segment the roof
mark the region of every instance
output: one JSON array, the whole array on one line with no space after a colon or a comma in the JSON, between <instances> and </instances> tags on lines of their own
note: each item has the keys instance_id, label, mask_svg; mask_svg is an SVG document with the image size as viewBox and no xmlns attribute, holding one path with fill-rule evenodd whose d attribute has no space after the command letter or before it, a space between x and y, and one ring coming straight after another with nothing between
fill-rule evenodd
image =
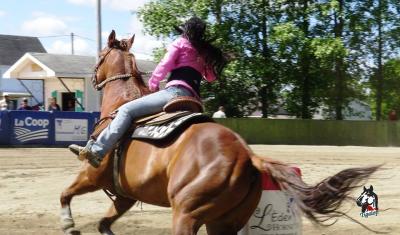
<instances>
[{"instance_id":1,"label":"roof","mask_svg":"<svg viewBox=\"0 0 400 235\"><path fill-rule=\"evenodd\" d=\"M28 53L35 58L48 68L55 72L55 76L60 77L90 77L93 71L95 64L95 57L91 56L69 55L56 54L40 53Z\"/></svg>"},{"instance_id":2,"label":"roof","mask_svg":"<svg viewBox=\"0 0 400 235\"><path fill-rule=\"evenodd\" d=\"M37 37L18 36L10 35L0 35L0 65L12 65L27 52L38 52L45 53L46 51L41 43Z\"/></svg>"},{"instance_id":3,"label":"roof","mask_svg":"<svg viewBox=\"0 0 400 235\"><path fill-rule=\"evenodd\" d=\"M30 54L50 69L54 71L57 77L91 77L93 73L96 62L95 57L91 56L67 55L58 54L40 53L28 53ZM143 60L137 60L137 64L140 71L145 73L152 72L156 66L155 62Z\"/></svg>"},{"instance_id":4,"label":"roof","mask_svg":"<svg viewBox=\"0 0 400 235\"><path fill-rule=\"evenodd\" d=\"M25 78L23 77L19 77L18 73L30 62L34 63L41 67L46 73L45 77L57 77L78 78L91 77L94 71L96 61L94 56L67 55L61 54L37 53L27 53L17 61L9 68L5 72L2 76L9 78ZM139 71L143 72L147 74L151 73L156 67L156 63L146 60L136 60ZM34 77L38 75L33 74ZM146 78L147 76L143 76Z\"/></svg>"},{"instance_id":5,"label":"roof","mask_svg":"<svg viewBox=\"0 0 400 235\"><path fill-rule=\"evenodd\" d=\"M0 86L0 92L20 92L18 93L22 92L26 92L26 89L22 86L18 80L14 79L2 79Z\"/></svg>"}]
</instances>

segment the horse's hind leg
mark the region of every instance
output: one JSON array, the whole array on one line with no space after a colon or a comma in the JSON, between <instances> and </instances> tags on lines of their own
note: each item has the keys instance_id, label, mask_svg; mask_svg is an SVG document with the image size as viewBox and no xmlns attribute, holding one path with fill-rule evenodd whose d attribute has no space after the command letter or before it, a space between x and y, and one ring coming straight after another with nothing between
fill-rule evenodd
<instances>
[{"instance_id":1,"label":"horse's hind leg","mask_svg":"<svg viewBox=\"0 0 400 235\"><path fill-rule=\"evenodd\" d=\"M75 224L71 213L70 204L73 197L77 195L80 195L98 190L100 187L92 184L86 176L86 171L82 170L78 176L72 184L62 192L60 199L61 207L61 215L60 213L62 228L65 234L80 234L80 232L74 229Z\"/></svg>"},{"instance_id":2,"label":"horse's hind leg","mask_svg":"<svg viewBox=\"0 0 400 235\"><path fill-rule=\"evenodd\" d=\"M118 196L117 197L109 209L106 215L100 220L98 228L99 232L103 235L111 235L115 234L111 231L111 225L135 204L136 200L131 199Z\"/></svg>"},{"instance_id":3,"label":"horse's hind leg","mask_svg":"<svg viewBox=\"0 0 400 235\"><path fill-rule=\"evenodd\" d=\"M180 212L179 212L175 210L173 212L173 221L172 234L175 235L196 235L201 225L202 224L199 224L197 220L193 218L188 214Z\"/></svg>"}]
</instances>

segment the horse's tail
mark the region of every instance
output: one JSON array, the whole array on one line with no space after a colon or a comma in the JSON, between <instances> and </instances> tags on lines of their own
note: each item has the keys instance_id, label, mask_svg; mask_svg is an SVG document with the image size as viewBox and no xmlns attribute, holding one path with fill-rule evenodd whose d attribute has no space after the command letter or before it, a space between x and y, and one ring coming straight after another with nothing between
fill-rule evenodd
<instances>
[{"instance_id":1,"label":"horse's tail","mask_svg":"<svg viewBox=\"0 0 400 235\"><path fill-rule=\"evenodd\" d=\"M350 199L349 194L352 189L359 187L359 184L380 168L382 165L368 167L352 168L343 170L336 174L325 179L313 186L307 185L293 168L286 164L269 158L265 158L254 155L251 158L253 165L260 171L269 174L279 185L283 189L289 193L294 199L297 205L306 216L313 221L319 224L326 225L322 222L345 215L344 216L349 217L345 213L340 211L340 207L346 199ZM359 222L351 218L354 221L360 224Z\"/></svg>"}]
</instances>

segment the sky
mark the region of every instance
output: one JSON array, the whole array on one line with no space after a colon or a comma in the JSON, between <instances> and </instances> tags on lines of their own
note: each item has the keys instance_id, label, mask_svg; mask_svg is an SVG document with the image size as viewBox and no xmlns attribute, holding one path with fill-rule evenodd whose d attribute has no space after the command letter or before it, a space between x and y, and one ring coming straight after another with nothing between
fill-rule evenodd
<instances>
[{"instance_id":1,"label":"sky","mask_svg":"<svg viewBox=\"0 0 400 235\"><path fill-rule=\"evenodd\" d=\"M71 41L70 34L74 32L74 48L75 54L82 55L96 55L97 44L96 40L97 36L96 15L96 0L3 0L0 6L0 34L28 36L34 36L39 38L48 53L67 54L71 54ZM116 30L117 38L127 38L135 34L135 41L131 51L140 59L151 59L152 49L157 47L162 46L162 41L148 35L144 34L142 25L134 12L151 0L102 0L102 42L104 46L108 36L112 29Z\"/></svg>"}]
</instances>

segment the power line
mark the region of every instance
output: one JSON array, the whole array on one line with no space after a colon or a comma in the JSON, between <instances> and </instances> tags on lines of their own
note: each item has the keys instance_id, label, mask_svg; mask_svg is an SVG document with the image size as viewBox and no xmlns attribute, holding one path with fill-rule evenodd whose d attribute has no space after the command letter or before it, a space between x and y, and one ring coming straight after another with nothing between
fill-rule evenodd
<instances>
[{"instance_id":1,"label":"power line","mask_svg":"<svg viewBox=\"0 0 400 235\"><path fill-rule=\"evenodd\" d=\"M37 36L37 38L51 38L58 37L62 37L71 36L69 35L51 35L47 36Z\"/></svg>"},{"instance_id":2,"label":"power line","mask_svg":"<svg viewBox=\"0 0 400 235\"><path fill-rule=\"evenodd\" d=\"M75 34L74 35L74 36L84 39L91 41L96 41L96 40L86 37Z\"/></svg>"},{"instance_id":3,"label":"power line","mask_svg":"<svg viewBox=\"0 0 400 235\"><path fill-rule=\"evenodd\" d=\"M37 38L49 38L64 37L69 37L72 35L70 34L67 34L63 35L55 35L41 36L37 36ZM74 33L73 35L80 38L91 41L95 41L95 40L88 37L83 36L79 35L78 35Z\"/></svg>"}]
</instances>

